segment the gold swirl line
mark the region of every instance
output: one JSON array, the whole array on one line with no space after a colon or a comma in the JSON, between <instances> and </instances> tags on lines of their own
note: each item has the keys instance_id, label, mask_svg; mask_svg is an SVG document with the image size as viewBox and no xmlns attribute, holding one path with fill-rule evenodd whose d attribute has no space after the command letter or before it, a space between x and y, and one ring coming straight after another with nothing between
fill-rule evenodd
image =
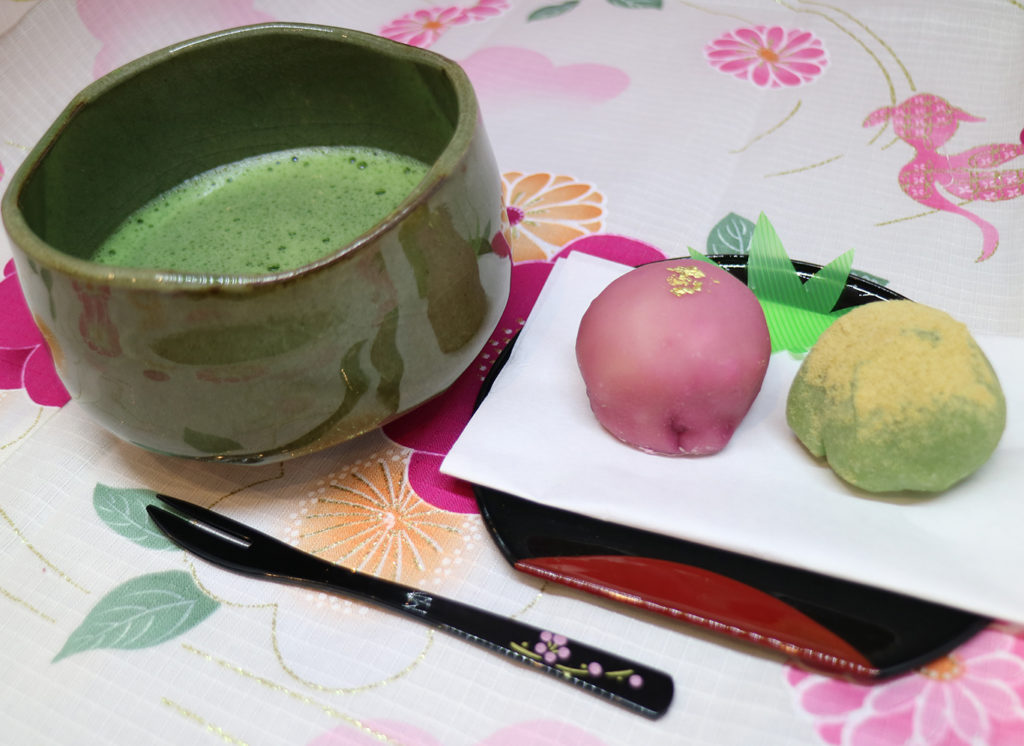
<instances>
[{"instance_id":1,"label":"gold swirl line","mask_svg":"<svg viewBox=\"0 0 1024 746\"><path fill-rule=\"evenodd\" d=\"M235 674L243 677L271 690L285 695L304 704L310 705L319 709L329 716L340 719L362 730L367 734L381 741L394 744L398 742L383 733L373 730L357 719L340 711L329 705L319 702L303 693L297 691L247 670L227 660L215 657L211 654L187 644L182 644L183 649L199 657L208 662L213 663Z\"/></svg>"},{"instance_id":2,"label":"gold swirl line","mask_svg":"<svg viewBox=\"0 0 1024 746\"><path fill-rule=\"evenodd\" d=\"M178 703L166 697L161 697L162 704L177 712L180 716L192 721L202 727L208 732L220 737L222 741L239 746L247 746L247 742L230 735L222 728L214 725L199 715L185 708Z\"/></svg>"},{"instance_id":3,"label":"gold swirl line","mask_svg":"<svg viewBox=\"0 0 1024 746\"><path fill-rule=\"evenodd\" d=\"M33 421L24 432L13 439L0 445L0 451L12 446L24 439L31 433L40 422L44 408L40 406Z\"/></svg>"},{"instance_id":4,"label":"gold swirl line","mask_svg":"<svg viewBox=\"0 0 1024 746\"><path fill-rule=\"evenodd\" d=\"M686 0L678 0L681 4L691 8L705 13L710 15L731 18L739 21L744 24L755 25L754 21L732 13L717 11Z\"/></svg>"},{"instance_id":5,"label":"gold swirl line","mask_svg":"<svg viewBox=\"0 0 1024 746\"><path fill-rule=\"evenodd\" d=\"M1022 3L1017 0L1007 0L1008 3L1019 9L1024 10L1024 3Z\"/></svg>"},{"instance_id":6,"label":"gold swirl line","mask_svg":"<svg viewBox=\"0 0 1024 746\"><path fill-rule=\"evenodd\" d=\"M731 154L737 154L746 150L758 141L780 129L785 124L796 115L802 104L802 101L798 101L795 107L779 122L769 129L754 137L745 145L740 148L727 151Z\"/></svg>"},{"instance_id":7,"label":"gold swirl line","mask_svg":"<svg viewBox=\"0 0 1024 746\"><path fill-rule=\"evenodd\" d=\"M886 221L875 223L876 227L886 226L915 219L926 217L943 211L942 210L934 209L923 212L899 218L897 218ZM973 203L973 200L961 200L955 204L960 207Z\"/></svg>"},{"instance_id":8,"label":"gold swirl line","mask_svg":"<svg viewBox=\"0 0 1024 746\"><path fill-rule=\"evenodd\" d=\"M183 558L189 569L192 579L200 590L211 599L220 604L234 608L249 609L253 609L272 608L276 610L277 604L272 602L257 604L247 604L238 602L234 602L219 596L210 590L199 578L195 563L190 559L188 554L183 552Z\"/></svg>"},{"instance_id":9,"label":"gold swirl line","mask_svg":"<svg viewBox=\"0 0 1024 746\"><path fill-rule=\"evenodd\" d=\"M886 81L890 97L890 103L895 105L896 99L895 86L889 73L880 59L862 40L836 20L825 13L818 10L794 7L783 0L776 0L776 3L787 9L797 13L805 13L819 16L824 19L845 34L863 49L866 54L876 63Z\"/></svg>"},{"instance_id":10,"label":"gold swirl line","mask_svg":"<svg viewBox=\"0 0 1024 746\"><path fill-rule=\"evenodd\" d=\"M428 628L426 642L423 648L415 658L401 670L383 679L356 687L342 688L331 687L303 679L287 664L279 646L278 626L279 604L273 602L258 604L247 604L230 601L215 594L199 579L195 564L185 554L185 560L189 567L191 576L199 589L210 598L229 607L245 609L271 609L271 644L276 658L283 671L298 682L310 688L330 694L352 694L377 689L404 677L417 668L425 659L434 642L434 630Z\"/></svg>"},{"instance_id":11,"label":"gold swirl line","mask_svg":"<svg viewBox=\"0 0 1024 746\"><path fill-rule=\"evenodd\" d=\"M221 502L243 491L256 486L283 478L284 476L284 463L278 463L278 474L257 480L253 482L241 486L224 494L208 507L211 508L215 507Z\"/></svg>"},{"instance_id":12,"label":"gold swirl line","mask_svg":"<svg viewBox=\"0 0 1024 746\"><path fill-rule=\"evenodd\" d=\"M841 159L844 155L840 154L825 160L790 170L765 174L765 178L796 174L817 168L823 166Z\"/></svg>"},{"instance_id":13,"label":"gold swirl line","mask_svg":"<svg viewBox=\"0 0 1024 746\"><path fill-rule=\"evenodd\" d=\"M285 661L278 642L277 621L278 621L276 607L272 620L272 644L274 653L281 667L291 678L307 687L326 693L338 695L355 694L380 688L407 676L425 660L434 642L434 630L428 628L426 643L416 657L401 670L383 679L354 687L343 687L333 688L307 680L298 675Z\"/></svg>"},{"instance_id":14,"label":"gold swirl line","mask_svg":"<svg viewBox=\"0 0 1024 746\"><path fill-rule=\"evenodd\" d=\"M799 0L806 5L814 5L827 8L843 15L859 26L879 44L892 58L899 67L907 81L911 92L916 92L916 87L909 71L888 43L886 42L867 25L845 10L841 8L812 0Z\"/></svg>"},{"instance_id":15,"label":"gold swirl line","mask_svg":"<svg viewBox=\"0 0 1024 746\"><path fill-rule=\"evenodd\" d=\"M523 606L520 610L509 615L513 619L519 618L537 605L537 604L544 595L549 583L547 580L543 580L541 586L534 597Z\"/></svg>"},{"instance_id":16,"label":"gold swirl line","mask_svg":"<svg viewBox=\"0 0 1024 746\"><path fill-rule=\"evenodd\" d=\"M90 591L76 582L69 576L58 568L30 543L22 532L16 525L4 509L0 506L0 515L19 539L25 547L60 578L76 589L86 594L90 594Z\"/></svg>"},{"instance_id":17,"label":"gold swirl line","mask_svg":"<svg viewBox=\"0 0 1024 746\"><path fill-rule=\"evenodd\" d=\"M924 217L937 213L940 210L930 210L925 212L881 222L875 223L876 227L886 226L908 221Z\"/></svg>"},{"instance_id":18,"label":"gold swirl line","mask_svg":"<svg viewBox=\"0 0 1024 746\"><path fill-rule=\"evenodd\" d=\"M886 121L875 135L869 139L868 144L871 145L875 144L889 128L889 121ZM898 137L883 147L883 149L890 147L894 144L899 141Z\"/></svg>"},{"instance_id":19,"label":"gold swirl line","mask_svg":"<svg viewBox=\"0 0 1024 746\"><path fill-rule=\"evenodd\" d=\"M797 13L805 13L819 16L834 26L853 40L875 62L882 74L888 88L890 105L896 106L896 92L892 78L881 59L857 36L833 18L819 10L796 8L782 0L775 0L778 5ZM888 128L889 123L887 122L870 140L868 144L874 144Z\"/></svg>"},{"instance_id":20,"label":"gold swirl line","mask_svg":"<svg viewBox=\"0 0 1024 746\"><path fill-rule=\"evenodd\" d=\"M0 586L0 594L7 598L13 602L20 605L29 611L33 613L50 623L56 624L56 619L41 611L19 597L11 593L4 588Z\"/></svg>"}]
</instances>

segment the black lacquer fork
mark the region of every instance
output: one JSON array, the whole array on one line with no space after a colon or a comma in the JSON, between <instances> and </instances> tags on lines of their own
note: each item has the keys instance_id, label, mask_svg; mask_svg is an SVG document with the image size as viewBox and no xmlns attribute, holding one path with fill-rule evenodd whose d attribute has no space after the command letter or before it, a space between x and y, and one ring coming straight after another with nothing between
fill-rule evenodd
<instances>
[{"instance_id":1,"label":"black lacquer fork","mask_svg":"<svg viewBox=\"0 0 1024 746\"><path fill-rule=\"evenodd\" d=\"M174 543L210 562L242 574L349 595L398 611L564 680L650 718L658 718L669 708L673 695L673 681L667 674L594 648L548 630L544 630L468 605L325 561L220 514L173 497L156 496L178 514L151 505L146 507L151 519Z\"/></svg>"}]
</instances>

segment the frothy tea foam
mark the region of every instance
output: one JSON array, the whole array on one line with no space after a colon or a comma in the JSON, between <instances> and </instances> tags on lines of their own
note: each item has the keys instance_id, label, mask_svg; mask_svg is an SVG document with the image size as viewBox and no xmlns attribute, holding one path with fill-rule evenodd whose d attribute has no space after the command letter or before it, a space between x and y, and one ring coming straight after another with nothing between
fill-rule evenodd
<instances>
[{"instance_id":1,"label":"frothy tea foam","mask_svg":"<svg viewBox=\"0 0 1024 746\"><path fill-rule=\"evenodd\" d=\"M102 264L216 274L263 274L297 268L314 261L351 242L392 212L422 179L429 166L417 160L387 151L360 147L332 146L292 149L252 157L206 171L169 190L133 213L99 248L91 259Z\"/></svg>"}]
</instances>

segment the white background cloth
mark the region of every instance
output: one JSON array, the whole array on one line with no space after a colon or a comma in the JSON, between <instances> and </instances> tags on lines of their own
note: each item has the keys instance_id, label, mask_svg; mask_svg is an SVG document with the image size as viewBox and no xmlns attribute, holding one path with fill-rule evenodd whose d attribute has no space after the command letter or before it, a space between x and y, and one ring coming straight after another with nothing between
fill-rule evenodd
<instances>
[{"instance_id":1,"label":"white background cloth","mask_svg":"<svg viewBox=\"0 0 1024 746\"><path fill-rule=\"evenodd\" d=\"M1024 742L1024 633L996 626L957 652L960 676L944 680L915 673L878 687L858 688L802 671L773 656L652 614L542 582L511 569L491 542L478 514L434 509L425 497L440 481L412 488L413 477L445 451L392 440L382 432L286 465L245 468L180 462L119 442L86 419L78 405L40 406L17 386L0 392L0 740L12 744L186 743L447 746L613 746L642 743L687 746L959 746ZM898 175L915 151L888 126L862 127L869 113L921 93L935 94L982 120L962 123L942 152L1017 141L1024 118L1024 11L1016 0L663 1L455 0L451 2L326 0L0 0L0 20L12 24L0 39L0 189L67 101L98 75L149 51L221 28L268 20L306 21L379 33L400 19L441 20L420 43L463 64L473 81L500 169L511 186L519 174L539 174L586 186L600 217L555 219L590 234L627 236L673 256L701 248L715 225L730 212L752 219L767 214L792 258L821 264L854 247L856 268L882 277L906 296L942 308L984 333L1024 337L1024 197L967 206L999 229L1000 247L992 259L978 263L981 231L963 216L927 209L901 191ZM146 548L115 532L93 504L125 490L160 490L216 508L282 538L308 547L318 500L344 489L368 492L361 509L372 547L388 538L386 519L422 517L421 568L403 555L402 579L663 668L675 677L677 699L664 719L652 722L448 636L351 601L237 577L174 550ZM126 583L166 573L185 579L214 613L163 643L127 650L99 646L54 660L97 606ZM704 47L733 29L772 26L810 31L828 53L825 71L802 86L764 89L710 66ZM894 551L882 538L923 534L936 500L926 505L869 504L874 525L844 540L867 552ZM1021 523L979 512L967 519L956 542L940 544L951 566L970 540L1019 536ZM849 510L861 500L824 491L789 514L772 517L789 531L822 524L839 501ZM1020 565L965 563L956 572L986 599L1020 574ZM738 502L755 496L722 488L707 509L737 508L721 526L702 516L711 541L752 523ZM543 206L523 201L519 238L541 235ZM997 480L1021 444L1014 434L985 472ZM553 255L569 238L549 233L537 260ZM503 425L522 426L522 413L538 401L532 393ZM740 432L724 458L743 457L748 432ZM566 477L547 486L569 496L579 485ZM828 471L809 469L815 484L835 489ZM908 554L902 573L933 560ZM0 267L11 255L0 235Z\"/></svg>"}]
</instances>

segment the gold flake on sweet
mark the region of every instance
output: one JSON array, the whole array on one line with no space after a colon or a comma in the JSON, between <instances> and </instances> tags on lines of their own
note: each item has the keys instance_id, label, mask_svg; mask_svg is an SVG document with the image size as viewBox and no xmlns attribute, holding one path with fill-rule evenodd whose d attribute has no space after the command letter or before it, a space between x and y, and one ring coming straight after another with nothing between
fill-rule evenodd
<instances>
[{"instance_id":1,"label":"gold flake on sweet","mask_svg":"<svg viewBox=\"0 0 1024 746\"><path fill-rule=\"evenodd\" d=\"M701 291L703 287L703 282L706 275L699 267L677 266L666 268L669 275L666 280L670 287L670 292L677 296L692 295Z\"/></svg>"}]
</instances>

